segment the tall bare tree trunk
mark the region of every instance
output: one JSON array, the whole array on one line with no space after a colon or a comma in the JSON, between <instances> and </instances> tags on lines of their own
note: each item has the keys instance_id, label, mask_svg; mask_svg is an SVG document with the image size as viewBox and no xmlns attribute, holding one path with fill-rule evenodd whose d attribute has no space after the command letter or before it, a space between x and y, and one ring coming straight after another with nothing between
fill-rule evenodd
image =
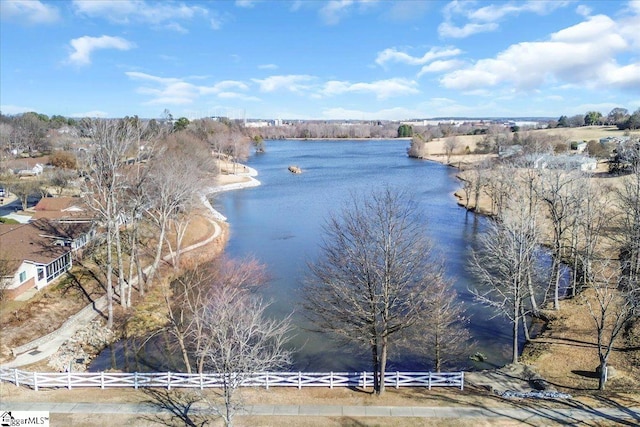
<instances>
[{"instance_id":1,"label":"tall bare tree trunk","mask_svg":"<svg viewBox=\"0 0 640 427\"><path fill-rule=\"evenodd\" d=\"M160 233L158 237L158 241L155 255L154 260L148 275L148 280L147 278L148 283L152 283L154 277L160 264L162 256L162 252L166 231L166 220L162 219L160 225Z\"/></svg>"},{"instance_id":2,"label":"tall bare tree trunk","mask_svg":"<svg viewBox=\"0 0 640 427\"><path fill-rule=\"evenodd\" d=\"M380 364L379 368L380 374L380 381L378 395L382 395L385 391L386 361L387 363L388 349L388 339L385 335L381 339L382 341L380 359Z\"/></svg>"},{"instance_id":3,"label":"tall bare tree trunk","mask_svg":"<svg viewBox=\"0 0 640 427\"><path fill-rule=\"evenodd\" d=\"M109 220L107 228L107 245L106 249L107 253L107 262L106 269L107 289L108 311L107 328L111 329L113 326L113 298L114 294L113 290L112 275L113 266L111 248L112 250L112 222Z\"/></svg>"},{"instance_id":4,"label":"tall bare tree trunk","mask_svg":"<svg viewBox=\"0 0 640 427\"><path fill-rule=\"evenodd\" d=\"M130 306L130 303L127 299L127 284L124 277L123 255L122 250L121 238L120 227L116 224L115 230L116 252L116 256L118 272L118 282L121 302L121 306L126 308Z\"/></svg>"}]
</instances>

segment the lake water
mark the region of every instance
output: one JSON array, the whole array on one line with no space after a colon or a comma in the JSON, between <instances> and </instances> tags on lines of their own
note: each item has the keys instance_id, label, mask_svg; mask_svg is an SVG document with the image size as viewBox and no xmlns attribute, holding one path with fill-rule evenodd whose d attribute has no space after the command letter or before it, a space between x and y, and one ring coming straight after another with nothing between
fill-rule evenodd
<instances>
[{"instance_id":1,"label":"lake water","mask_svg":"<svg viewBox=\"0 0 640 427\"><path fill-rule=\"evenodd\" d=\"M492 318L493 312L472 302L467 288L473 283L465 268L471 247L484 220L458 206L453 194L459 186L455 176L456 170L433 162L409 158L406 153L409 142L401 140L331 141L266 141L266 153L251 156L246 164L258 170L262 186L218 194L212 201L214 207L227 217L230 225L230 238L226 251L230 257L254 257L267 266L271 280L260 292L265 299L273 301L268 314L281 317L292 313L297 329L292 345L296 350L293 369L304 371L370 370L370 356L368 352L353 348L339 348L328 335L309 333L299 307L301 286L307 271L308 262L313 262L318 253L322 224L330 212L338 208L348 199L351 192L361 193L385 185L406 190L416 202L423 217L426 231L446 261L447 274L454 279L456 289L470 319L469 327L477 344L468 350L471 355L478 351L488 356L491 365L502 365L510 360L510 324L499 318ZM388 370L416 370L429 369L430 365L407 351L390 354ZM105 351L91 365L90 370L108 369L124 359L122 345L116 345L113 349ZM303 169L303 174L292 174L287 169L292 164ZM479 367L468 360L463 367L468 368ZM157 351L163 352L163 344L156 341ZM147 353L155 353L153 349L147 349ZM162 363L156 360L152 367ZM416 341L416 347L424 344Z\"/></svg>"}]
</instances>

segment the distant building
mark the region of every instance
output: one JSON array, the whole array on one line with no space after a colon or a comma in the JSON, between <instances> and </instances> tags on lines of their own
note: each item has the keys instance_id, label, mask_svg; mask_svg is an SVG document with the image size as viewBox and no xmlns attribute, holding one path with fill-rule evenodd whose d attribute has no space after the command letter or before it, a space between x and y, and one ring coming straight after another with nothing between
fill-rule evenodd
<instances>
[{"instance_id":1,"label":"distant building","mask_svg":"<svg viewBox=\"0 0 640 427\"><path fill-rule=\"evenodd\" d=\"M44 170L44 168L42 164L38 163L36 165L29 169L21 169L16 172L20 176L38 176L42 174Z\"/></svg>"},{"instance_id":2,"label":"distant building","mask_svg":"<svg viewBox=\"0 0 640 427\"><path fill-rule=\"evenodd\" d=\"M574 170L578 169L582 171L592 171L597 169L597 159L584 155L540 155L533 157L529 156L530 164L534 169L559 169Z\"/></svg>"}]
</instances>

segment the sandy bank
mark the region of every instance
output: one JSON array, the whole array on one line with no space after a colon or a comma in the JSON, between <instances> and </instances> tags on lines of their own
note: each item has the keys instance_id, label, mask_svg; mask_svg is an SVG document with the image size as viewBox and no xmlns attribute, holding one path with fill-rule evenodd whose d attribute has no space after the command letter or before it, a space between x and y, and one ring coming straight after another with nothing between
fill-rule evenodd
<instances>
[{"instance_id":1,"label":"sandy bank","mask_svg":"<svg viewBox=\"0 0 640 427\"><path fill-rule=\"evenodd\" d=\"M245 165L236 165L234 169L242 171L234 174L222 174L216 177L216 185L215 185L204 190L200 197L204 205L212 214L215 219L221 221L226 221L227 218L215 209L208 200L208 196L214 194L222 192L259 186L262 183L254 177L258 175L258 172L254 169Z\"/></svg>"}]
</instances>

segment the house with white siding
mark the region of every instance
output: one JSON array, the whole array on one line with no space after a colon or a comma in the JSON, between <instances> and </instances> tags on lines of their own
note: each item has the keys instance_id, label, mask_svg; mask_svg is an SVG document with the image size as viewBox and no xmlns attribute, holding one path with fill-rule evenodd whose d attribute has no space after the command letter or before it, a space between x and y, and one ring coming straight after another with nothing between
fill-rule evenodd
<instances>
[{"instance_id":1,"label":"house with white siding","mask_svg":"<svg viewBox=\"0 0 640 427\"><path fill-rule=\"evenodd\" d=\"M1 278L3 291L8 299L14 299L26 291L34 288L40 290L53 282L72 267L71 246L65 246L61 239L54 237L42 230L43 223L33 222L25 224L0 224L0 261L5 267L5 275Z\"/></svg>"}]
</instances>

